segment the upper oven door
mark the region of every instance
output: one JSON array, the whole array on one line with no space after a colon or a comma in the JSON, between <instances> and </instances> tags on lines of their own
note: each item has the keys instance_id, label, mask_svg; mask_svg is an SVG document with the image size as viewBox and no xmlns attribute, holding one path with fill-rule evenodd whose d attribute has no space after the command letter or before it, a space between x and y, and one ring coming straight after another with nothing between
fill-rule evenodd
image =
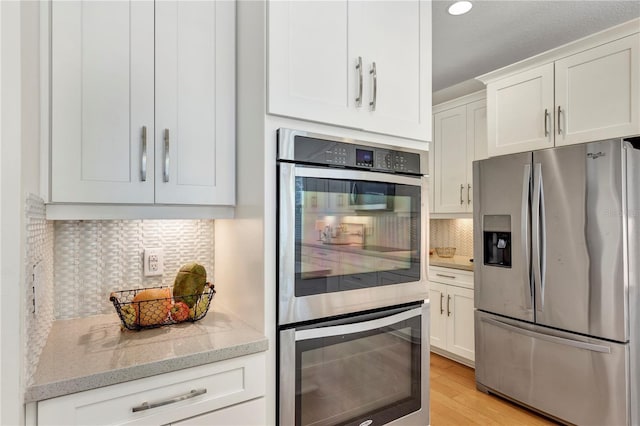
<instances>
[{"instance_id":1,"label":"upper oven door","mask_svg":"<svg viewBox=\"0 0 640 426\"><path fill-rule=\"evenodd\" d=\"M426 231L423 226L427 219L425 178L331 168L307 167L286 163L279 163L279 191L278 252L279 266L278 287L279 299L279 324L287 324L426 299L425 249Z\"/></svg>"}]
</instances>

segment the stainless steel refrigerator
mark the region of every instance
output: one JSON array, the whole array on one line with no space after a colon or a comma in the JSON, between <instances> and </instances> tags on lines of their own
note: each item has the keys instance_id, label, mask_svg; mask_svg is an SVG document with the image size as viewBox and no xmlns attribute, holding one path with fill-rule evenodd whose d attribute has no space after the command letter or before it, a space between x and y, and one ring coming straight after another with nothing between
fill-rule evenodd
<instances>
[{"instance_id":1,"label":"stainless steel refrigerator","mask_svg":"<svg viewBox=\"0 0 640 426\"><path fill-rule=\"evenodd\" d=\"M640 273L640 147L637 140L610 140L497 157L473 163L474 198L474 222L476 382L478 389L503 396L563 421L581 425L640 425Z\"/></svg>"}]
</instances>

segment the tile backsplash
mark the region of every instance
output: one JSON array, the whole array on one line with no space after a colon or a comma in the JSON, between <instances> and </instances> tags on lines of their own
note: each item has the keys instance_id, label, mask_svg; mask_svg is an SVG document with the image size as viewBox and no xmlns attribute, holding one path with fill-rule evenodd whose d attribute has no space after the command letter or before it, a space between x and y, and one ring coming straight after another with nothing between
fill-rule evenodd
<instances>
[{"instance_id":1,"label":"tile backsplash","mask_svg":"<svg viewBox=\"0 0 640 426\"><path fill-rule=\"evenodd\" d=\"M214 265L214 220L122 220L100 221L46 221L44 201L39 196L29 195L25 203L26 249L23 293L26 301L25 322L25 376L27 385L31 384L41 353L54 320L82 317L104 313L115 313L108 296L112 291L135 288L172 285L178 270L185 263L196 261L205 267L209 279L213 279ZM144 248L162 248L164 253L164 272L162 276L144 277L142 269Z\"/></svg>"},{"instance_id":2,"label":"tile backsplash","mask_svg":"<svg viewBox=\"0 0 640 426\"><path fill-rule=\"evenodd\" d=\"M54 254L55 314L56 320L115 312L108 295L113 291L156 286L171 286L179 269L183 264L196 261L205 267L209 279L213 277L214 265L214 220L126 220L88 221L56 221ZM143 254L145 248L162 248L164 253L164 272L162 276L144 277L143 272Z\"/></svg>"},{"instance_id":3,"label":"tile backsplash","mask_svg":"<svg viewBox=\"0 0 640 426\"><path fill-rule=\"evenodd\" d=\"M430 219L430 248L433 249L436 247L456 247L456 255L473 257L473 219Z\"/></svg>"},{"instance_id":4,"label":"tile backsplash","mask_svg":"<svg viewBox=\"0 0 640 426\"><path fill-rule=\"evenodd\" d=\"M24 375L27 385L31 384L38 362L41 353L54 320L54 291L53 268L53 252L54 230L53 222L45 220L45 205L43 200L37 196L30 194L27 198L25 206L26 244L24 283L23 289L26 301L25 318L25 354Z\"/></svg>"}]
</instances>

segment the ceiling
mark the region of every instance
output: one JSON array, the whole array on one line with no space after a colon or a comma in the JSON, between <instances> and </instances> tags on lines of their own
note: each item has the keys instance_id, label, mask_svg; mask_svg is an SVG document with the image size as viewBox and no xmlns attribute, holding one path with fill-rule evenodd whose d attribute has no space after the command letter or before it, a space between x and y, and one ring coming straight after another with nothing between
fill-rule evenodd
<instances>
[{"instance_id":1,"label":"ceiling","mask_svg":"<svg viewBox=\"0 0 640 426\"><path fill-rule=\"evenodd\" d=\"M432 2L433 22L433 92L457 85L465 85L479 89L483 87L479 82L471 80L475 77L610 27L640 16L640 0L581 1L563 0L557 1L503 0L472 0L474 5L469 13L459 16L450 16L446 10L455 0L437 0Z\"/></svg>"}]
</instances>

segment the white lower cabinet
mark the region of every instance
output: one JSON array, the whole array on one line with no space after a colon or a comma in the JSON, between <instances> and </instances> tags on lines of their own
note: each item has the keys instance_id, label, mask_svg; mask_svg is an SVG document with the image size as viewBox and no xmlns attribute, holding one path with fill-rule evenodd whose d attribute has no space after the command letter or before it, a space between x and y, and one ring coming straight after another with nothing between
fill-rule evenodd
<instances>
[{"instance_id":1,"label":"white lower cabinet","mask_svg":"<svg viewBox=\"0 0 640 426\"><path fill-rule=\"evenodd\" d=\"M473 366L475 359L474 321L474 306L473 273L445 268L430 267L430 301L431 305L430 340L431 349L436 352Z\"/></svg>"},{"instance_id":2,"label":"white lower cabinet","mask_svg":"<svg viewBox=\"0 0 640 426\"><path fill-rule=\"evenodd\" d=\"M178 424L183 425L214 424L231 425L252 425L265 424L266 413L264 404L266 359L264 353L260 353L180 370L37 402L37 422L38 426L53 425L154 425Z\"/></svg>"}]
</instances>

